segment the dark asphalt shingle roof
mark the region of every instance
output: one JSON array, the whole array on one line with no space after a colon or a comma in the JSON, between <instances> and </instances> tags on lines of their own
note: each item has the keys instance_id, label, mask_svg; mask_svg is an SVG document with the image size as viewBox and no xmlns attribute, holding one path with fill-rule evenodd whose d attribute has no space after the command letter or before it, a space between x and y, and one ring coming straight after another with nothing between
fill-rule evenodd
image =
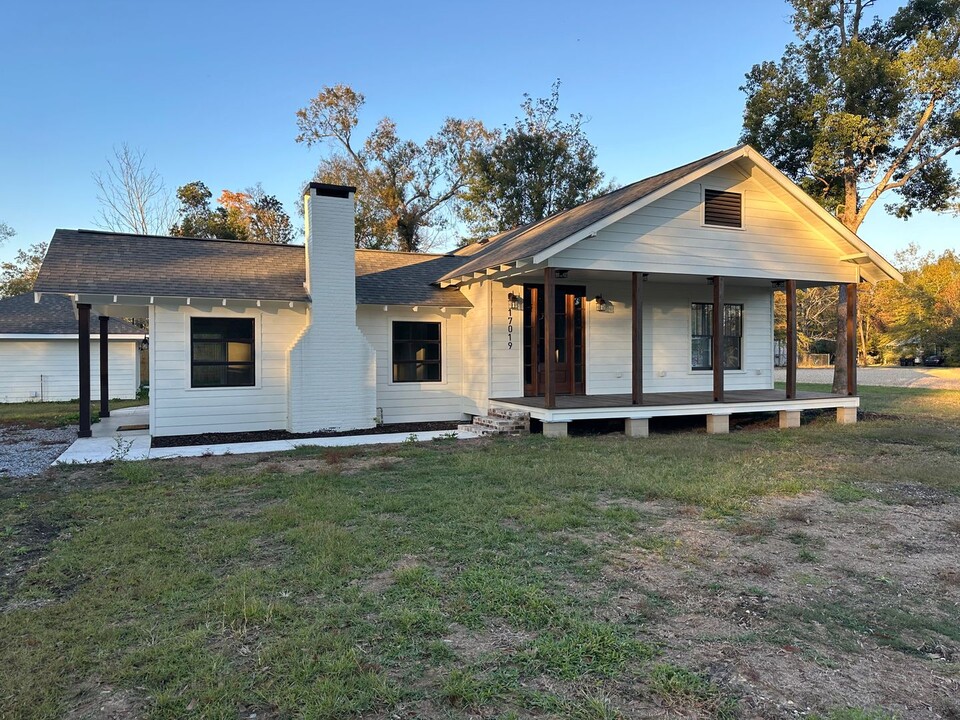
<instances>
[{"instance_id":1,"label":"dark asphalt shingle roof","mask_svg":"<svg viewBox=\"0 0 960 720\"><path fill-rule=\"evenodd\" d=\"M687 164L639 181L537 222L502 233L486 242L468 246L458 253L465 261L457 268L438 278L445 280L533 256L600 220L630 205L648 195L710 164L722 156L739 150L742 146L721 151Z\"/></svg>"},{"instance_id":2,"label":"dark asphalt shingle roof","mask_svg":"<svg viewBox=\"0 0 960 720\"><path fill-rule=\"evenodd\" d=\"M43 295L39 303L35 303L33 291L8 298L0 299L0 334L23 334L76 335L78 331L78 324L71 299L62 295ZM144 330L117 318L111 318L107 330L112 334L144 334ZM95 312L91 312L91 333L99 337L99 317Z\"/></svg>"},{"instance_id":3,"label":"dark asphalt shingle roof","mask_svg":"<svg viewBox=\"0 0 960 720\"><path fill-rule=\"evenodd\" d=\"M145 236L95 231L58 229L52 239L34 289L45 292L116 294L299 301L306 301L303 247L162 236Z\"/></svg>"},{"instance_id":4,"label":"dark asphalt shingle roof","mask_svg":"<svg viewBox=\"0 0 960 720\"><path fill-rule=\"evenodd\" d=\"M436 283L436 278L463 263L462 258L452 256L370 250L356 250L357 302L361 304L391 304L459 307L473 307L460 291L454 288L441 289Z\"/></svg>"},{"instance_id":5,"label":"dark asphalt shingle roof","mask_svg":"<svg viewBox=\"0 0 960 720\"><path fill-rule=\"evenodd\" d=\"M54 234L35 286L36 291L51 293L78 293L181 297L306 301L304 247L162 236L143 236L95 231L58 229ZM357 250L356 254L357 302L361 304L429 305L459 307L471 307L459 289L439 289L435 279L464 261L452 256Z\"/></svg>"}]
</instances>

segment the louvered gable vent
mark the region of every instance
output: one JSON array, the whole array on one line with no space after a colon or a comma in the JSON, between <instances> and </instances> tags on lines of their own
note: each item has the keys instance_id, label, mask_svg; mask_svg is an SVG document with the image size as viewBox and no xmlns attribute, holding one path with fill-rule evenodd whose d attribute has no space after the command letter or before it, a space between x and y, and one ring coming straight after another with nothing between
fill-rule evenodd
<instances>
[{"instance_id":1,"label":"louvered gable vent","mask_svg":"<svg viewBox=\"0 0 960 720\"><path fill-rule=\"evenodd\" d=\"M742 228L742 195L738 193L704 189L704 224L709 225L737 228Z\"/></svg>"}]
</instances>

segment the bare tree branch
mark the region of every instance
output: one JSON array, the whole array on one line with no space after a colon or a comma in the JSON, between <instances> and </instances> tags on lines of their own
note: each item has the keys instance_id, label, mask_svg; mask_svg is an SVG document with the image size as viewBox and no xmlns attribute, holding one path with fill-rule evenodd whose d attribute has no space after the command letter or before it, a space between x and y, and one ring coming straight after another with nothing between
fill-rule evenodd
<instances>
[{"instance_id":1,"label":"bare tree branch","mask_svg":"<svg viewBox=\"0 0 960 720\"><path fill-rule=\"evenodd\" d=\"M176 217L173 200L156 168L145 168L145 152L124 143L113 149L113 158L106 161L107 167L105 171L92 174L98 189L97 199L101 207L94 224L103 229L140 234L167 234Z\"/></svg>"}]
</instances>

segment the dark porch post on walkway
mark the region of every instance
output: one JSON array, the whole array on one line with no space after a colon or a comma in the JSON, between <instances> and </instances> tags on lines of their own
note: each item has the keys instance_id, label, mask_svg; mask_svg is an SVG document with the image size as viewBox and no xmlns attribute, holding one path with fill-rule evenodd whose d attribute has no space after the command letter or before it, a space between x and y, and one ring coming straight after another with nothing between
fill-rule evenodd
<instances>
[{"instance_id":1,"label":"dark porch post on walkway","mask_svg":"<svg viewBox=\"0 0 960 720\"><path fill-rule=\"evenodd\" d=\"M639 405L643 404L643 349L642 345L643 331L643 293L644 277L642 273L632 272L632 405Z\"/></svg>"},{"instance_id":2,"label":"dark porch post on walkway","mask_svg":"<svg viewBox=\"0 0 960 720\"><path fill-rule=\"evenodd\" d=\"M553 268L547 267L544 271L544 298L543 302L544 314L544 407L548 409L555 408L556 402L556 307L555 272Z\"/></svg>"},{"instance_id":3,"label":"dark porch post on walkway","mask_svg":"<svg viewBox=\"0 0 960 720\"><path fill-rule=\"evenodd\" d=\"M846 285L846 336L847 358L847 396L854 396L857 392L857 314L858 284L852 283Z\"/></svg>"},{"instance_id":4,"label":"dark porch post on walkway","mask_svg":"<svg viewBox=\"0 0 960 720\"><path fill-rule=\"evenodd\" d=\"M78 311L79 363L79 431L78 436L82 438L91 437L91 374L90 351L90 305L81 303L77 305Z\"/></svg>"},{"instance_id":5,"label":"dark porch post on walkway","mask_svg":"<svg viewBox=\"0 0 960 720\"><path fill-rule=\"evenodd\" d=\"M724 307L724 278L720 276L713 276L713 300L712 345L711 352L713 372L713 396L714 402L724 402L724 355L723 351Z\"/></svg>"},{"instance_id":6,"label":"dark porch post on walkway","mask_svg":"<svg viewBox=\"0 0 960 720\"><path fill-rule=\"evenodd\" d=\"M100 363L100 417L110 417L109 402L108 361L108 341L109 343L108 331L109 317L101 315L99 319L99 341Z\"/></svg>"},{"instance_id":7,"label":"dark porch post on walkway","mask_svg":"<svg viewBox=\"0 0 960 720\"><path fill-rule=\"evenodd\" d=\"M787 280L785 284L786 306L786 352L787 356L786 373L786 399L795 399L797 394L797 317L797 284L795 280Z\"/></svg>"}]
</instances>

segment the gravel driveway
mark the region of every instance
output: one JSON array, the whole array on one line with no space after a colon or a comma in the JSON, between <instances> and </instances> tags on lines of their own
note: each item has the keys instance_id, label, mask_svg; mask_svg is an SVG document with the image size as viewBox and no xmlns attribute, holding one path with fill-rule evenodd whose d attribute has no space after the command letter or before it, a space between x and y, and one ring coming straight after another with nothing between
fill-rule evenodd
<instances>
[{"instance_id":1,"label":"gravel driveway","mask_svg":"<svg viewBox=\"0 0 960 720\"><path fill-rule=\"evenodd\" d=\"M960 368L935 368L888 366L886 367L860 367L857 374L858 384L865 386L888 386L960 390ZM831 384L833 380L833 368L804 369L800 368L797 374L797 380L801 383ZM785 378L785 368L776 368L774 376L776 381L783 382Z\"/></svg>"},{"instance_id":2,"label":"gravel driveway","mask_svg":"<svg viewBox=\"0 0 960 720\"><path fill-rule=\"evenodd\" d=\"M0 477L25 477L42 473L77 438L77 426L71 426L49 429L20 426L2 426L0 430Z\"/></svg>"}]
</instances>

